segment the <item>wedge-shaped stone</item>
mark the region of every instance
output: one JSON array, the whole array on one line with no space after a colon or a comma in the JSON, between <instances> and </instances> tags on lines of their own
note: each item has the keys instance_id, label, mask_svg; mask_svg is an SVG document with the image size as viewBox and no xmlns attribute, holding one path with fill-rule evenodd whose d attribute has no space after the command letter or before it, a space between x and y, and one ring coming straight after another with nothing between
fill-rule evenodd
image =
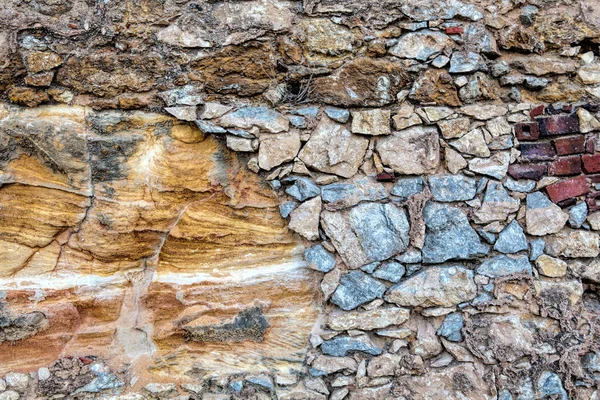
<instances>
[{"instance_id":1,"label":"wedge-shaped stone","mask_svg":"<svg viewBox=\"0 0 600 400\"><path fill-rule=\"evenodd\" d=\"M369 330L383 328L393 325L399 325L407 321L409 317L409 310L404 308L394 307L382 308L366 311L336 312L330 314L328 320L328 325L332 330L342 331L354 329Z\"/></svg>"},{"instance_id":2,"label":"wedge-shaped stone","mask_svg":"<svg viewBox=\"0 0 600 400\"><path fill-rule=\"evenodd\" d=\"M473 271L460 266L434 266L429 267L398 284L389 289L384 298L386 301L397 304L401 306L424 307L447 307L471 300L477 295L477 288L473 279Z\"/></svg>"},{"instance_id":3,"label":"wedge-shaped stone","mask_svg":"<svg viewBox=\"0 0 600 400\"><path fill-rule=\"evenodd\" d=\"M416 175L434 173L439 165L440 161L439 146L439 137L436 127L427 127L417 126L401 131L393 132L392 134L382 138L379 138L376 144L376 149L380 156L383 164L393 168L395 172L402 174L412 174Z\"/></svg>"}]
</instances>

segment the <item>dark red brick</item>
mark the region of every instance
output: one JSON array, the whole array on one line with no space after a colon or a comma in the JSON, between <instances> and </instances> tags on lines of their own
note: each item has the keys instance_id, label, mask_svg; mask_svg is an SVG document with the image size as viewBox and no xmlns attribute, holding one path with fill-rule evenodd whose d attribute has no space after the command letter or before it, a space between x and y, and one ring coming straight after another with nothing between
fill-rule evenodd
<instances>
[{"instance_id":1,"label":"dark red brick","mask_svg":"<svg viewBox=\"0 0 600 400\"><path fill-rule=\"evenodd\" d=\"M530 117L533 118L541 115L544 113L544 109L545 109L544 105L540 105L535 107L530 111Z\"/></svg>"},{"instance_id":2,"label":"dark red brick","mask_svg":"<svg viewBox=\"0 0 600 400\"><path fill-rule=\"evenodd\" d=\"M536 143L524 143L520 144L519 150L521 151L521 156L525 159L529 161L546 161L555 159L556 154L555 150L549 142L538 142Z\"/></svg>"},{"instance_id":3,"label":"dark red brick","mask_svg":"<svg viewBox=\"0 0 600 400\"><path fill-rule=\"evenodd\" d=\"M585 176L581 176L569 179L547 186L546 190L550 198L554 203L558 203L567 199L586 194L589 192L589 186Z\"/></svg>"},{"instance_id":4,"label":"dark red brick","mask_svg":"<svg viewBox=\"0 0 600 400\"><path fill-rule=\"evenodd\" d=\"M525 179L540 180L547 172L548 168L546 164L541 163L539 164L514 164L510 165L508 169L508 173L512 178L517 179Z\"/></svg>"},{"instance_id":5,"label":"dark red brick","mask_svg":"<svg viewBox=\"0 0 600 400\"><path fill-rule=\"evenodd\" d=\"M583 166L584 171L587 173L595 173L600 172L600 153L592 155L586 154L582 156Z\"/></svg>"},{"instance_id":6,"label":"dark red brick","mask_svg":"<svg viewBox=\"0 0 600 400\"><path fill-rule=\"evenodd\" d=\"M579 119L577 115L571 114L573 115L565 115L553 116L542 118L537 118L536 120L539 124L540 136L544 137L547 136L552 136L576 133L579 133Z\"/></svg>"},{"instance_id":7,"label":"dark red brick","mask_svg":"<svg viewBox=\"0 0 600 400\"><path fill-rule=\"evenodd\" d=\"M448 27L445 29L445 33L449 35L457 34L462 35L464 32L464 28L461 26L450 26L452 27Z\"/></svg>"},{"instance_id":8,"label":"dark red brick","mask_svg":"<svg viewBox=\"0 0 600 400\"><path fill-rule=\"evenodd\" d=\"M561 176L576 175L581 174L582 170L581 165L581 156L575 155L571 156L562 157L555 161L550 164L548 171L549 175L557 176Z\"/></svg>"},{"instance_id":9,"label":"dark red brick","mask_svg":"<svg viewBox=\"0 0 600 400\"><path fill-rule=\"evenodd\" d=\"M587 175L588 178L592 184L595 184L600 183L600 174L596 175Z\"/></svg>"},{"instance_id":10,"label":"dark red brick","mask_svg":"<svg viewBox=\"0 0 600 400\"><path fill-rule=\"evenodd\" d=\"M600 205L597 199L592 197L588 197L586 200L587 206L588 206L588 210L590 213L593 212L600 210Z\"/></svg>"},{"instance_id":11,"label":"dark red brick","mask_svg":"<svg viewBox=\"0 0 600 400\"><path fill-rule=\"evenodd\" d=\"M592 154L595 153L597 143L597 139L596 135L592 135L587 138L585 146L585 152L588 153Z\"/></svg>"},{"instance_id":12,"label":"dark red brick","mask_svg":"<svg viewBox=\"0 0 600 400\"><path fill-rule=\"evenodd\" d=\"M377 174L376 180L380 182L393 182L395 181L395 177L394 173L382 172L384 173Z\"/></svg>"},{"instance_id":13,"label":"dark red brick","mask_svg":"<svg viewBox=\"0 0 600 400\"><path fill-rule=\"evenodd\" d=\"M577 202L577 198L572 198L556 203L561 207L569 207L576 204Z\"/></svg>"},{"instance_id":14,"label":"dark red brick","mask_svg":"<svg viewBox=\"0 0 600 400\"><path fill-rule=\"evenodd\" d=\"M556 106L551 104L545 108L545 113L548 115L555 115L563 113L570 113L574 110L572 105L564 105L556 107Z\"/></svg>"},{"instance_id":15,"label":"dark red brick","mask_svg":"<svg viewBox=\"0 0 600 400\"><path fill-rule=\"evenodd\" d=\"M532 122L530 123L519 123L515 124L515 134L518 140L523 141L533 141L539 139L540 133L539 126L537 122Z\"/></svg>"},{"instance_id":16,"label":"dark red brick","mask_svg":"<svg viewBox=\"0 0 600 400\"><path fill-rule=\"evenodd\" d=\"M576 136L565 138L556 139L553 141L558 155L567 155L581 153L585 152L585 137L581 135L582 136Z\"/></svg>"}]
</instances>

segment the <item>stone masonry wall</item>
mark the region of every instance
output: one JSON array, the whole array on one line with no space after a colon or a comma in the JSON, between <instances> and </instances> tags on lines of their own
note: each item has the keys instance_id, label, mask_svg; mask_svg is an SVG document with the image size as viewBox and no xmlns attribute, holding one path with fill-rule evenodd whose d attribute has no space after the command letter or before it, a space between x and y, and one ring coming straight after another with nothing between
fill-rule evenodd
<instances>
[{"instance_id":1,"label":"stone masonry wall","mask_svg":"<svg viewBox=\"0 0 600 400\"><path fill-rule=\"evenodd\" d=\"M0 342L0 400L39 399L276 399L283 400L600 399L600 4L595 0L24 0L3 0L0 5Z\"/></svg>"}]
</instances>

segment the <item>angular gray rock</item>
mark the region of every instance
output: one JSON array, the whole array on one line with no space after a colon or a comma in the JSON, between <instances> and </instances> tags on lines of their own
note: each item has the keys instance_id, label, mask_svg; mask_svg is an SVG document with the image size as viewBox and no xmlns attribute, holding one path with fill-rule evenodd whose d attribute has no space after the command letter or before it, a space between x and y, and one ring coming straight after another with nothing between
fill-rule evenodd
<instances>
[{"instance_id":1,"label":"angular gray rock","mask_svg":"<svg viewBox=\"0 0 600 400\"><path fill-rule=\"evenodd\" d=\"M309 263L309 267L313 269L317 270L321 272L328 272L332 270L335 266L336 262L335 255L326 250L320 243L304 251L304 256L305 260Z\"/></svg>"},{"instance_id":2,"label":"angular gray rock","mask_svg":"<svg viewBox=\"0 0 600 400\"><path fill-rule=\"evenodd\" d=\"M406 271L403 265L399 263L394 261L389 262L385 263L376 269L371 275L376 278L381 279L395 283L399 282L404 275Z\"/></svg>"},{"instance_id":3,"label":"angular gray rock","mask_svg":"<svg viewBox=\"0 0 600 400\"><path fill-rule=\"evenodd\" d=\"M340 211L336 212L324 211L321 216L323 229L348 267L354 269L373 262L387 259L407 249L409 241L409 225L406 212L392 204L362 203L348 211Z\"/></svg>"},{"instance_id":4,"label":"angular gray rock","mask_svg":"<svg viewBox=\"0 0 600 400\"><path fill-rule=\"evenodd\" d=\"M423 260L424 263L439 263L453 259L470 259L487 254L489 251L489 247L481 243L480 237L470 225L467 217L460 209L434 202L430 202L424 207L423 216L426 226L426 230L424 246L422 250Z\"/></svg>"},{"instance_id":5,"label":"angular gray rock","mask_svg":"<svg viewBox=\"0 0 600 400\"><path fill-rule=\"evenodd\" d=\"M484 275L493 278L502 277L519 273L532 274L532 267L527 257L519 257L515 258L504 255L500 255L486 260L477 268L477 274Z\"/></svg>"},{"instance_id":6,"label":"angular gray rock","mask_svg":"<svg viewBox=\"0 0 600 400\"><path fill-rule=\"evenodd\" d=\"M462 341L462 333L461 331L464 325L464 320L461 314L457 313L451 313L446 316L439 329L437 331L437 335L445 337L448 341L457 342Z\"/></svg>"},{"instance_id":7,"label":"angular gray rock","mask_svg":"<svg viewBox=\"0 0 600 400\"><path fill-rule=\"evenodd\" d=\"M404 178L399 178L391 189L390 193L394 196L400 197L401 200L405 200L412 195L423 191L425 184L425 180L421 177L406 177Z\"/></svg>"},{"instance_id":8,"label":"angular gray rock","mask_svg":"<svg viewBox=\"0 0 600 400\"><path fill-rule=\"evenodd\" d=\"M454 46L452 39L443 33L429 30L423 30L416 32L411 32L404 35L399 39L396 45L389 49L390 54L403 58L407 58L416 59L421 61L425 61L433 55L439 53L446 48L450 48Z\"/></svg>"},{"instance_id":9,"label":"angular gray rock","mask_svg":"<svg viewBox=\"0 0 600 400\"><path fill-rule=\"evenodd\" d=\"M337 122L341 123L345 123L349 120L350 116L350 112L347 110L343 109L339 109L331 107L326 107L325 110L324 110L327 116Z\"/></svg>"},{"instance_id":10,"label":"angular gray rock","mask_svg":"<svg viewBox=\"0 0 600 400\"><path fill-rule=\"evenodd\" d=\"M360 271L352 271L344 275L340 280L340 284L332 296L331 302L346 311L354 309L361 305L377 298L381 298L386 289L384 284L372 278L366 274Z\"/></svg>"},{"instance_id":11,"label":"angular gray rock","mask_svg":"<svg viewBox=\"0 0 600 400\"><path fill-rule=\"evenodd\" d=\"M587 205L585 201L583 201L573 207L569 210L569 217L568 222L570 227L575 228L580 228L585 221L588 215L588 209Z\"/></svg>"},{"instance_id":12,"label":"angular gray rock","mask_svg":"<svg viewBox=\"0 0 600 400\"><path fill-rule=\"evenodd\" d=\"M339 357L343 357L351 353L359 351L372 355L380 355L383 351L376 346L365 336L356 338L350 337L337 337L331 340L324 342L321 346L322 354Z\"/></svg>"},{"instance_id":13,"label":"angular gray rock","mask_svg":"<svg viewBox=\"0 0 600 400\"><path fill-rule=\"evenodd\" d=\"M483 224L495 221L503 221L507 218L509 214L519 211L520 201L510 196L501 183L490 181L487 185L486 192L481 206L478 210L474 212L473 217L474 222Z\"/></svg>"},{"instance_id":14,"label":"angular gray rock","mask_svg":"<svg viewBox=\"0 0 600 400\"><path fill-rule=\"evenodd\" d=\"M285 194L286 193L301 202L314 197L320 194L320 189L311 179L303 177L294 178L294 184L285 190Z\"/></svg>"},{"instance_id":15,"label":"angular gray rock","mask_svg":"<svg viewBox=\"0 0 600 400\"><path fill-rule=\"evenodd\" d=\"M423 307L447 307L471 300L476 296L477 288L473 279L473 271L460 266L433 266L427 268L390 288L384 297L386 301L402 306Z\"/></svg>"},{"instance_id":16,"label":"angular gray rock","mask_svg":"<svg viewBox=\"0 0 600 400\"><path fill-rule=\"evenodd\" d=\"M382 184L366 177L356 179L352 182L344 183L335 183L324 186L321 189L322 200L325 204L325 209L333 211L351 207L363 201L379 201L388 197L387 192Z\"/></svg>"},{"instance_id":17,"label":"angular gray rock","mask_svg":"<svg viewBox=\"0 0 600 400\"><path fill-rule=\"evenodd\" d=\"M433 197L436 201L445 202L463 201L472 200L476 194L476 180L471 178L465 177L461 175L453 175L447 174L445 175L433 175L428 178L429 186Z\"/></svg>"},{"instance_id":18,"label":"angular gray rock","mask_svg":"<svg viewBox=\"0 0 600 400\"><path fill-rule=\"evenodd\" d=\"M510 253L516 253L528 249L528 245L526 237L523 230L517 221L513 220L507 227L505 227L499 235L497 240L494 246L494 250L507 254Z\"/></svg>"},{"instance_id":19,"label":"angular gray rock","mask_svg":"<svg viewBox=\"0 0 600 400\"><path fill-rule=\"evenodd\" d=\"M484 61L480 55L474 52L468 51L464 52L454 52L451 57L449 73L466 73L476 71L487 71L487 67Z\"/></svg>"},{"instance_id":20,"label":"angular gray rock","mask_svg":"<svg viewBox=\"0 0 600 400\"><path fill-rule=\"evenodd\" d=\"M275 110L265 107L247 107L238 109L227 114L220 118L219 122L221 126L228 127L245 129L249 129L255 126L261 128L272 133L286 132L289 128L289 120Z\"/></svg>"}]
</instances>

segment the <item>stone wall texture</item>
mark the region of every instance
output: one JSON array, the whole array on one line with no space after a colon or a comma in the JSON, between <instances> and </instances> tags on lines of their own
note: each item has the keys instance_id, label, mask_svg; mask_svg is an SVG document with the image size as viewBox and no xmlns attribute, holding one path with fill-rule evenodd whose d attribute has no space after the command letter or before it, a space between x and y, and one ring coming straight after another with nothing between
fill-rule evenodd
<instances>
[{"instance_id":1,"label":"stone wall texture","mask_svg":"<svg viewBox=\"0 0 600 400\"><path fill-rule=\"evenodd\" d=\"M535 400L600 399L600 1L589 0L0 0L0 400L38 399L321 400Z\"/></svg>"}]
</instances>

